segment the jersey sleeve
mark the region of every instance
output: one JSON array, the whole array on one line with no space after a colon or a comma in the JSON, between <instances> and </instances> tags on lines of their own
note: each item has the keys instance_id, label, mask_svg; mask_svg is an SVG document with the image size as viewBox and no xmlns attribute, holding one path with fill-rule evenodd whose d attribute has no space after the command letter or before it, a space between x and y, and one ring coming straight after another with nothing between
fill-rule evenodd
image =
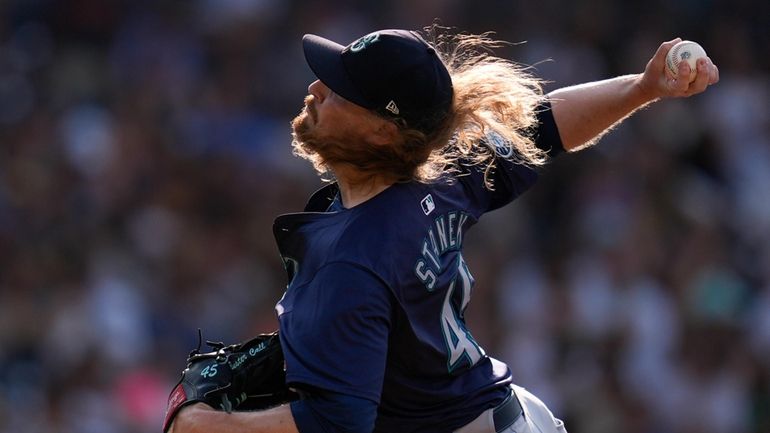
<instances>
[{"instance_id":1,"label":"jersey sleeve","mask_svg":"<svg viewBox=\"0 0 770 433\"><path fill-rule=\"evenodd\" d=\"M500 138L496 141L494 136L489 138L489 144L494 147L496 156L495 165L489 175L492 186L488 188L486 184L486 178L485 167L474 166L458 177L472 201L477 217L486 212L494 210L508 204L531 187L537 181L538 173L534 168L516 161L516 157L509 143L505 142ZM552 158L565 151L552 113L550 103L546 102L537 110L537 129L533 137L536 146L547 153Z\"/></svg>"},{"instance_id":2,"label":"jersey sleeve","mask_svg":"<svg viewBox=\"0 0 770 433\"><path fill-rule=\"evenodd\" d=\"M379 403L383 382L388 346L392 304L390 290L376 275L360 266L342 262L334 262L319 269L310 284L295 288L293 304L304 306L293 311L285 311L280 315L282 342L287 365L287 384L300 389L318 389L365 399Z\"/></svg>"},{"instance_id":3,"label":"jersey sleeve","mask_svg":"<svg viewBox=\"0 0 770 433\"><path fill-rule=\"evenodd\" d=\"M292 402L290 408L296 425L300 433L322 433L333 432L356 433L370 433L374 428L377 412L377 404L372 401L346 395L327 392L318 392L307 398Z\"/></svg>"},{"instance_id":4,"label":"jersey sleeve","mask_svg":"<svg viewBox=\"0 0 770 433\"><path fill-rule=\"evenodd\" d=\"M551 107L550 101L546 101L537 111L538 128L535 137L535 145L540 149L544 151L552 158L564 153L565 151Z\"/></svg>"}]
</instances>

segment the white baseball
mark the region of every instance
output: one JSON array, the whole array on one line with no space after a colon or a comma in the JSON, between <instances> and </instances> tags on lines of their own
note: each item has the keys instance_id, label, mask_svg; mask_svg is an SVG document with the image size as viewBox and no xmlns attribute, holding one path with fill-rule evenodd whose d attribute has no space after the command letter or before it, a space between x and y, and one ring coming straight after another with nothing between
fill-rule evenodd
<instances>
[{"instance_id":1,"label":"white baseball","mask_svg":"<svg viewBox=\"0 0 770 433\"><path fill-rule=\"evenodd\" d=\"M696 42L685 40L674 45L667 54L666 59L666 65L673 78L677 76L679 64L686 61L689 65L690 69L689 83L695 80L697 74L696 67L696 63L698 59L707 57L705 50Z\"/></svg>"}]
</instances>

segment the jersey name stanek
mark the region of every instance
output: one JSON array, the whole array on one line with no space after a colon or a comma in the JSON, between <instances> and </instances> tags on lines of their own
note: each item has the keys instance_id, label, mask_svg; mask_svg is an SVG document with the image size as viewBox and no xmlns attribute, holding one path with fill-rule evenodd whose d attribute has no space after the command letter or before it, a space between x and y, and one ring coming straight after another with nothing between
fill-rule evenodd
<instances>
[{"instance_id":1,"label":"jersey name stanek","mask_svg":"<svg viewBox=\"0 0 770 433\"><path fill-rule=\"evenodd\" d=\"M463 227L469 216L466 212L458 211L451 211L435 218L422 243L419 257L414 268L416 275L430 292L435 288L438 276L442 269L440 257L447 251L461 249L463 237Z\"/></svg>"}]
</instances>

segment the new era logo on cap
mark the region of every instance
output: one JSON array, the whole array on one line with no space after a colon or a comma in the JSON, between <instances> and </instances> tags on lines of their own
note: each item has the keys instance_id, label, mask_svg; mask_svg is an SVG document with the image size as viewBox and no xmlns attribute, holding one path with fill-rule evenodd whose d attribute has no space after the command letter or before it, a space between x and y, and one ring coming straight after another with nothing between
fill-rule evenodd
<instances>
[{"instance_id":1,"label":"new era logo on cap","mask_svg":"<svg viewBox=\"0 0 770 433\"><path fill-rule=\"evenodd\" d=\"M385 108L387 110L395 115L397 115L399 114L399 110L396 104L392 99L387 105Z\"/></svg>"}]
</instances>

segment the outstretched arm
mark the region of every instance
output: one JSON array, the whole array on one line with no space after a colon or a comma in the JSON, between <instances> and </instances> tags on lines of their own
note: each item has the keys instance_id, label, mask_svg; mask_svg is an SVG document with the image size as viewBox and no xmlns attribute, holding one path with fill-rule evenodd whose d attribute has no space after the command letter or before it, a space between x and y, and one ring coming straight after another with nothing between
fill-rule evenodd
<instances>
[{"instance_id":1,"label":"outstretched arm","mask_svg":"<svg viewBox=\"0 0 770 433\"><path fill-rule=\"evenodd\" d=\"M592 144L615 125L640 108L661 98L674 97L686 97L703 92L708 85L715 84L719 79L718 69L708 58L697 61L697 75L695 80L689 84L687 79L673 79L665 73L665 58L671 47L682 40L678 38L662 44L647 65L643 73L630 75L558 89L549 94L554 116L565 150L574 151ZM678 77L689 77L690 69L686 62L681 62L679 66Z\"/></svg>"}]
</instances>

